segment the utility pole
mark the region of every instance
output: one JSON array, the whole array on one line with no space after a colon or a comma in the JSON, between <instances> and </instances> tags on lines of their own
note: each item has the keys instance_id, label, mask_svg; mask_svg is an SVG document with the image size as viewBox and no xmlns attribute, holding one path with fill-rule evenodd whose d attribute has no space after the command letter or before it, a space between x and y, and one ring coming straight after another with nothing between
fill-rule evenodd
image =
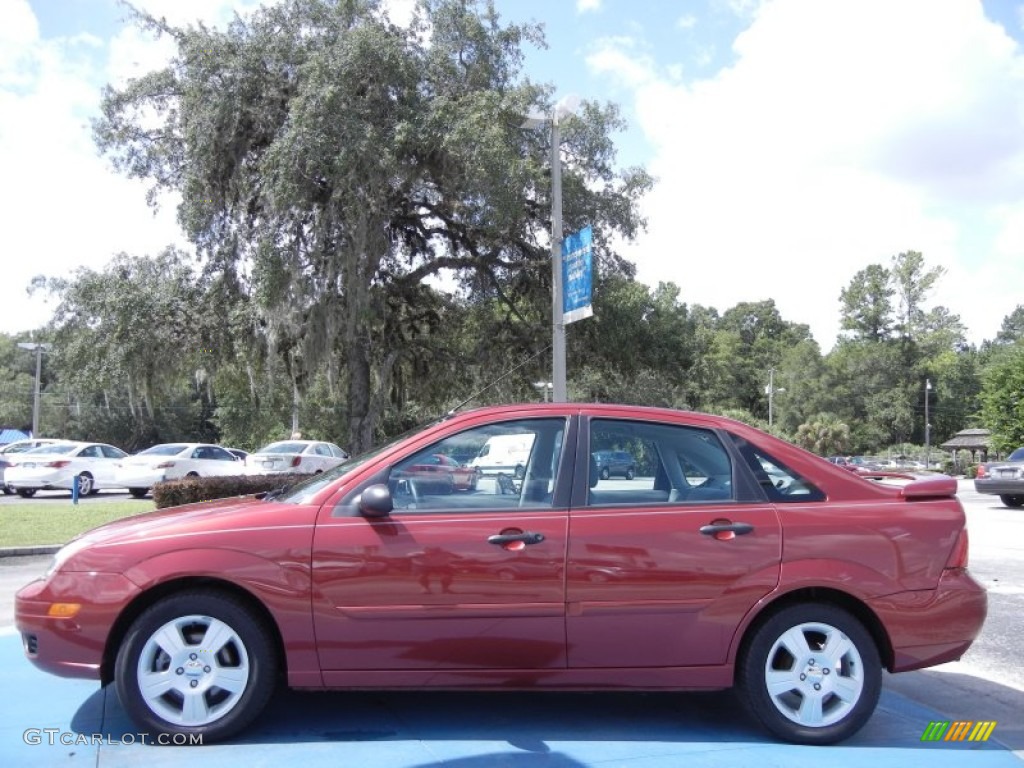
<instances>
[{"instance_id":1,"label":"utility pole","mask_svg":"<svg viewBox=\"0 0 1024 768\"><path fill-rule=\"evenodd\" d=\"M48 343L32 342L19 342L17 347L36 352L36 366L33 410L32 431L32 437L38 437L39 422L40 414L40 391L41 369L41 361L43 352L49 350L52 345Z\"/></svg>"},{"instance_id":2,"label":"utility pole","mask_svg":"<svg viewBox=\"0 0 1024 768\"><path fill-rule=\"evenodd\" d=\"M925 428L925 469L927 470L930 466L930 428L931 428L929 416L929 395L932 388L930 379L926 379L925 394L925 408L924 412Z\"/></svg>"}]
</instances>

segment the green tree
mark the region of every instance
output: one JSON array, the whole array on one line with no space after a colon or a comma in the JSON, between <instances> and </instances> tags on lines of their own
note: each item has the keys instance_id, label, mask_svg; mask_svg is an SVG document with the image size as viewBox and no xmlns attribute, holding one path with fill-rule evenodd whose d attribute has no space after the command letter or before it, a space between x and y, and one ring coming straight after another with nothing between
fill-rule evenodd
<instances>
[{"instance_id":1,"label":"green tree","mask_svg":"<svg viewBox=\"0 0 1024 768\"><path fill-rule=\"evenodd\" d=\"M822 456L845 454L849 448L850 442L850 429L848 425L832 414L823 413L817 415L811 420L799 426L795 438L796 444L810 451Z\"/></svg>"},{"instance_id":2,"label":"green tree","mask_svg":"<svg viewBox=\"0 0 1024 768\"><path fill-rule=\"evenodd\" d=\"M542 44L539 26L502 25L492 5L456 0L420 2L416 21L406 30L391 24L377 0L297 0L237 18L225 32L199 27L175 28L141 12L134 15L140 26L173 39L178 53L168 67L105 93L102 118L94 126L97 143L123 173L152 181L151 200L167 189L181 193L180 220L208 266L230 290L253 299L268 368L282 364L298 410L322 366L341 359L341 369L326 378L330 396L343 401L351 451L368 447L395 391L395 377L420 365L416 355L431 353L418 312L390 313L423 294L419 286L434 275L451 274L466 291L507 304L536 339L544 326L536 321L550 291L546 243L536 235L547 227L546 133L521 130L522 116L532 108L550 109L550 90L518 79L524 43ZM616 172L610 133L622 126L615 107L585 104L581 118L564 122L565 220L567 231L592 223L601 260L622 266L611 245L617 236L631 237L642 224L635 204L652 182L641 169Z\"/></svg>"},{"instance_id":3,"label":"green tree","mask_svg":"<svg viewBox=\"0 0 1024 768\"><path fill-rule=\"evenodd\" d=\"M891 274L889 270L877 264L873 264L857 272L850 284L840 292L841 316L841 329L854 332L852 338L867 341L880 341L889 337L894 324L892 301L895 291L891 284Z\"/></svg>"},{"instance_id":4,"label":"green tree","mask_svg":"<svg viewBox=\"0 0 1024 768\"><path fill-rule=\"evenodd\" d=\"M986 427L992 431L992 447L1003 452L1008 452L1024 445L1024 345L1018 343L1011 353L1004 356L984 371L982 378L982 418Z\"/></svg>"},{"instance_id":5,"label":"green tree","mask_svg":"<svg viewBox=\"0 0 1024 768\"><path fill-rule=\"evenodd\" d=\"M204 384L209 374L207 367L214 356L216 324L210 321L202 287L183 254L169 248L153 259L118 254L102 272L81 267L72 278L35 278L34 289L50 291L60 299L52 321L53 346L48 362L60 379L74 423L65 424L65 429L83 438L108 440L131 449L167 439L215 437L215 431L208 422L213 410L212 393Z\"/></svg>"}]
</instances>

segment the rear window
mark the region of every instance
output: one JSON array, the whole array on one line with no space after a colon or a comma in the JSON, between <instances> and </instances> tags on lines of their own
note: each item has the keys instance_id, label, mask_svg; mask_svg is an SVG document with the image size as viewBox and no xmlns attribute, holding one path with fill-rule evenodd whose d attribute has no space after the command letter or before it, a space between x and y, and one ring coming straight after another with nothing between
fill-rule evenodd
<instances>
[{"instance_id":1,"label":"rear window","mask_svg":"<svg viewBox=\"0 0 1024 768\"><path fill-rule=\"evenodd\" d=\"M804 502L825 500L825 494L812 483L778 460L742 438L733 436L734 442L768 498L774 502Z\"/></svg>"},{"instance_id":2,"label":"rear window","mask_svg":"<svg viewBox=\"0 0 1024 768\"><path fill-rule=\"evenodd\" d=\"M1021 447L1012 452L1007 460L1014 461L1024 461L1024 447Z\"/></svg>"}]
</instances>

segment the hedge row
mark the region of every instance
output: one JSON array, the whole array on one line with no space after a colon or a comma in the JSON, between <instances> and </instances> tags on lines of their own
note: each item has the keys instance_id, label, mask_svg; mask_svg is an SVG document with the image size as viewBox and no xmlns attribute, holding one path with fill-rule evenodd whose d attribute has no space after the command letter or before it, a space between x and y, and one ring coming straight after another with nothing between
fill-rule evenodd
<instances>
[{"instance_id":1,"label":"hedge row","mask_svg":"<svg viewBox=\"0 0 1024 768\"><path fill-rule=\"evenodd\" d=\"M290 486L311 475L296 473L266 475L210 477L189 477L157 483L154 487L152 493L156 508L159 509L193 503L263 493L284 486Z\"/></svg>"}]
</instances>

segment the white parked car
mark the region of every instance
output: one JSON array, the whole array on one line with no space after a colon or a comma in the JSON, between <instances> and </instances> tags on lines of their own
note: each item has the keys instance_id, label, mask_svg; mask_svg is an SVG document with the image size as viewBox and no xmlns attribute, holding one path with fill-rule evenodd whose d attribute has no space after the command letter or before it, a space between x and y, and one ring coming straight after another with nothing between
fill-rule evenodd
<instances>
[{"instance_id":1,"label":"white parked car","mask_svg":"<svg viewBox=\"0 0 1024 768\"><path fill-rule=\"evenodd\" d=\"M0 447L0 490L7 495L13 494L14 490L6 484L6 469L16 462L19 455L30 451L36 448L56 443L67 442L59 439L31 438L11 442Z\"/></svg>"},{"instance_id":2,"label":"white parked car","mask_svg":"<svg viewBox=\"0 0 1024 768\"><path fill-rule=\"evenodd\" d=\"M270 444L249 455L246 459L246 474L252 475L290 472L316 474L340 464L350 456L338 446L328 442L296 439L276 442Z\"/></svg>"},{"instance_id":3,"label":"white parked car","mask_svg":"<svg viewBox=\"0 0 1024 768\"><path fill-rule=\"evenodd\" d=\"M124 487L116 484L114 476L117 463L127 457L127 453L111 445L98 443L66 441L43 446L17 456L16 462L6 469L5 478L7 485L23 497L31 497L39 490L72 490L75 477L79 479L79 494L84 496L94 493L101 489Z\"/></svg>"},{"instance_id":4,"label":"white parked car","mask_svg":"<svg viewBox=\"0 0 1024 768\"><path fill-rule=\"evenodd\" d=\"M244 463L226 449L216 445L196 443L169 443L154 446L124 459L117 468L115 473L117 485L128 489L133 497L142 498L158 482L190 476L196 477L241 475L245 473Z\"/></svg>"}]
</instances>

